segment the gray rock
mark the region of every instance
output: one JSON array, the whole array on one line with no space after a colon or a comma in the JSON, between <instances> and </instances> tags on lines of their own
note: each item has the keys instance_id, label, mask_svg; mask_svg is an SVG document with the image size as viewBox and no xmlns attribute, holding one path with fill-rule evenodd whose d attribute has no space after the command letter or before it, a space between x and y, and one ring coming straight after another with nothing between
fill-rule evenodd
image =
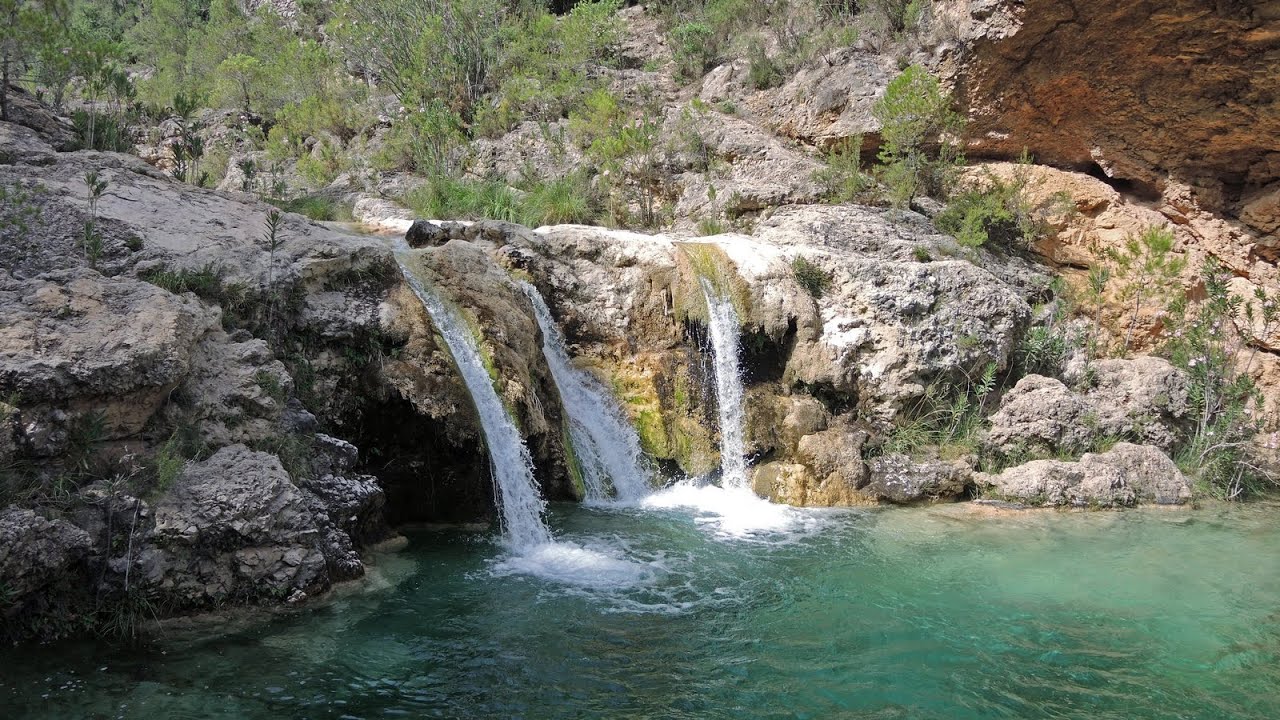
<instances>
[{"instance_id":1,"label":"gray rock","mask_svg":"<svg viewBox=\"0 0 1280 720\"><path fill-rule=\"evenodd\" d=\"M1130 359L1108 359L1094 362L1094 382L1085 396L1095 416L1096 430L1102 437L1121 437L1145 444L1154 445L1168 451L1181 439L1188 417L1188 379L1184 373L1164 359L1151 356L1143 356Z\"/></svg>"},{"instance_id":2,"label":"gray rock","mask_svg":"<svg viewBox=\"0 0 1280 720\"><path fill-rule=\"evenodd\" d=\"M313 594L328 587L333 581L361 574L363 568L348 536L334 525L317 496L296 487L275 456L234 445L223 448L205 461L189 466L172 488L155 506L154 544L161 552L156 560L163 565L156 588L181 606L198 607L234 599L268 598L282 600L298 589Z\"/></svg>"},{"instance_id":3,"label":"gray rock","mask_svg":"<svg viewBox=\"0 0 1280 720\"><path fill-rule=\"evenodd\" d=\"M904 504L925 501L955 498L963 494L972 483L973 471L966 463L937 460L916 461L903 454L892 454L873 458L869 464L869 482L864 491L894 503Z\"/></svg>"},{"instance_id":4,"label":"gray rock","mask_svg":"<svg viewBox=\"0 0 1280 720\"><path fill-rule=\"evenodd\" d=\"M28 596L52 585L62 582L75 565L87 556L93 543L87 532L63 520L49 520L29 510L10 507L0 512L0 585L4 590L2 605L15 606Z\"/></svg>"},{"instance_id":5,"label":"gray rock","mask_svg":"<svg viewBox=\"0 0 1280 720\"><path fill-rule=\"evenodd\" d=\"M991 428L987 436L987 444L998 451L1008 455L1024 452L1054 453L1060 451L1081 451L1089 446L1094 434L1085 421L1092 411L1090 404L1073 393L1059 380L1038 375L1025 376L1005 395L1000 408L990 419Z\"/></svg>"},{"instance_id":6,"label":"gray rock","mask_svg":"<svg viewBox=\"0 0 1280 720\"><path fill-rule=\"evenodd\" d=\"M444 223L418 219L414 221L405 234L405 240L411 248L434 247L442 245L456 237L461 228L454 223Z\"/></svg>"},{"instance_id":7,"label":"gray rock","mask_svg":"<svg viewBox=\"0 0 1280 720\"><path fill-rule=\"evenodd\" d=\"M22 164L27 165L47 165L56 161L56 152L53 147L39 137L36 132L23 126L0 121L0 165Z\"/></svg>"},{"instance_id":8,"label":"gray rock","mask_svg":"<svg viewBox=\"0 0 1280 720\"><path fill-rule=\"evenodd\" d=\"M997 475L977 474L977 485L988 488L999 498L1037 505L1090 507L1125 507L1143 503L1166 504L1183 504L1192 497L1191 484L1173 462L1159 448L1121 443L1106 453L1086 453L1079 462L1038 460L1005 470Z\"/></svg>"},{"instance_id":9,"label":"gray rock","mask_svg":"<svg viewBox=\"0 0 1280 720\"><path fill-rule=\"evenodd\" d=\"M1027 452L1047 454L1082 452L1099 442L1121 438L1171 450L1180 438L1188 414L1186 375L1163 359L1145 356L1129 359L1100 360L1093 363L1093 385L1084 393L1073 392L1058 380L1036 375L1025 376L1004 397L1000 408L991 418L991 427L986 440L989 447L1008 456Z\"/></svg>"}]
</instances>

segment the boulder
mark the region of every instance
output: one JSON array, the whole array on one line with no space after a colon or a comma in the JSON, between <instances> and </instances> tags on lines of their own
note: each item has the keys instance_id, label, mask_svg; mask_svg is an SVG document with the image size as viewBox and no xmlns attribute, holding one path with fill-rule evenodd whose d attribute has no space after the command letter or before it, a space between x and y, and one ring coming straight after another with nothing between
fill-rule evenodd
<instances>
[{"instance_id":1,"label":"boulder","mask_svg":"<svg viewBox=\"0 0 1280 720\"><path fill-rule=\"evenodd\" d=\"M938 460L915 460L903 454L891 454L873 458L869 464L869 482L863 491L882 499L898 504L905 504L958 498L965 493L972 483L973 471L967 463Z\"/></svg>"},{"instance_id":2,"label":"boulder","mask_svg":"<svg viewBox=\"0 0 1280 720\"><path fill-rule=\"evenodd\" d=\"M234 599L284 599L299 589L311 595L328 587L332 582L360 575L364 569L347 535L336 527L318 497L296 486L275 456L235 444L219 450L207 460L188 466L170 491L155 504L153 542L159 553L146 560L161 567L146 575L159 576L153 587L181 607L202 607Z\"/></svg>"},{"instance_id":3,"label":"boulder","mask_svg":"<svg viewBox=\"0 0 1280 720\"><path fill-rule=\"evenodd\" d=\"M0 512L0 589L0 614L12 607L16 607L24 598L49 586L63 582L74 566L85 558L92 548L92 539L85 531L66 521L57 519L49 520L32 511L11 506Z\"/></svg>"},{"instance_id":4,"label":"boulder","mask_svg":"<svg viewBox=\"0 0 1280 720\"><path fill-rule=\"evenodd\" d=\"M217 314L201 306L192 296L177 296L151 284L127 278L109 278L82 268L20 282L0 272L0 312L7 320L0 328L0 396L19 395L27 424L24 430L34 452L42 456L57 453L61 450L69 424L89 412L100 413L103 439L119 439L137 434L190 370L197 341L217 323Z\"/></svg>"},{"instance_id":5,"label":"boulder","mask_svg":"<svg viewBox=\"0 0 1280 720\"><path fill-rule=\"evenodd\" d=\"M976 483L998 498L1035 505L1089 507L1125 507L1140 504L1183 504L1192 498L1191 484L1169 457L1157 447L1120 443L1105 453L1087 453L1079 461L1037 460L1005 470L998 474L977 474Z\"/></svg>"},{"instance_id":6,"label":"boulder","mask_svg":"<svg viewBox=\"0 0 1280 720\"><path fill-rule=\"evenodd\" d=\"M22 164L27 165L47 165L56 161L56 151L34 131L23 126L0 121L0 165Z\"/></svg>"},{"instance_id":7,"label":"boulder","mask_svg":"<svg viewBox=\"0 0 1280 720\"><path fill-rule=\"evenodd\" d=\"M1088 403L1073 393L1059 380L1038 375L1029 375L1022 378L1004 397L1000 409L990 418L991 426L986 438L987 445L1008 456L1022 452L1036 452L1048 454L1082 451L1089 446L1094 437L1086 419L1093 410Z\"/></svg>"},{"instance_id":8,"label":"boulder","mask_svg":"<svg viewBox=\"0 0 1280 720\"><path fill-rule=\"evenodd\" d=\"M1185 374L1163 359L1147 356L1133 358L1100 360L1090 364L1092 383L1084 393L1074 392L1058 380L1037 375L1024 376L1004 397L1000 409L990 418L991 426L985 441L989 447L1006 456L1028 453L1039 454L1080 453L1101 442L1124 439L1171 450L1182 437L1188 409L1188 388Z\"/></svg>"}]
</instances>

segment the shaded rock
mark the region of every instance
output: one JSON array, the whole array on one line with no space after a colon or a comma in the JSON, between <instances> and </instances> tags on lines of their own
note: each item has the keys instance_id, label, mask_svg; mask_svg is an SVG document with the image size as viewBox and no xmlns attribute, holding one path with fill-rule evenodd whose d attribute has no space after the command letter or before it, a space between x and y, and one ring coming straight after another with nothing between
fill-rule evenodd
<instances>
[{"instance_id":1,"label":"shaded rock","mask_svg":"<svg viewBox=\"0 0 1280 720\"><path fill-rule=\"evenodd\" d=\"M9 122L32 130L39 139L57 151L67 151L75 149L77 141L73 126L69 121L56 115L46 106L38 101L25 90L10 85L7 98L9 106Z\"/></svg>"},{"instance_id":2,"label":"shaded rock","mask_svg":"<svg viewBox=\"0 0 1280 720\"><path fill-rule=\"evenodd\" d=\"M869 482L863 491L891 502L900 504L956 498L964 494L972 482L973 471L966 463L937 460L916 461L902 454L892 454L873 458L869 464Z\"/></svg>"},{"instance_id":3,"label":"shaded rock","mask_svg":"<svg viewBox=\"0 0 1280 720\"><path fill-rule=\"evenodd\" d=\"M53 147L39 137L36 132L23 126L0 121L0 165L13 164L38 165L47 165L56 161L56 153Z\"/></svg>"},{"instance_id":4,"label":"shaded rock","mask_svg":"<svg viewBox=\"0 0 1280 720\"><path fill-rule=\"evenodd\" d=\"M1156 447L1120 443L1105 453L1086 453L1079 462L1039 460L1005 470L995 475L980 473L974 477L978 485L989 489L999 498L1039 505L1092 507L1122 507L1144 503L1167 504L1183 504L1192 497L1191 484L1168 456Z\"/></svg>"},{"instance_id":5,"label":"shaded rock","mask_svg":"<svg viewBox=\"0 0 1280 720\"><path fill-rule=\"evenodd\" d=\"M16 607L26 596L63 581L74 566L87 556L92 546L92 540L87 532L63 520L49 520L29 510L10 507L0 512L0 585L5 591L0 597L0 612Z\"/></svg>"},{"instance_id":6,"label":"shaded rock","mask_svg":"<svg viewBox=\"0 0 1280 720\"><path fill-rule=\"evenodd\" d=\"M161 551L152 561L162 564L154 587L180 606L199 607L234 599L284 599L297 589L311 593L328 588L331 582L360 574L363 568L346 535L335 527L318 498L296 487L275 456L234 445L222 448L209 459L189 466L155 507L154 544Z\"/></svg>"},{"instance_id":7,"label":"shaded rock","mask_svg":"<svg viewBox=\"0 0 1280 720\"><path fill-rule=\"evenodd\" d=\"M457 232L459 228L455 227L456 223L445 223L428 220L415 220L405 233L405 239L411 248L436 247L441 245L458 236Z\"/></svg>"}]
</instances>

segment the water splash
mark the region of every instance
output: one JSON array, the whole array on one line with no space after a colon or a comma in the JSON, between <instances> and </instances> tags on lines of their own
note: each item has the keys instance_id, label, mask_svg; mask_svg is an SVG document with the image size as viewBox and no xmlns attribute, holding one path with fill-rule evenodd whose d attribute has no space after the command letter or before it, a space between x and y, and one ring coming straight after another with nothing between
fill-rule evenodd
<instances>
[{"instance_id":1,"label":"water splash","mask_svg":"<svg viewBox=\"0 0 1280 720\"><path fill-rule=\"evenodd\" d=\"M570 359L562 336L550 310L536 288L522 280L518 285L531 301L543 336L543 352L559 390L568 421L570 438L581 467L588 502L602 502L610 499L610 487L614 498L621 502L636 502L650 493L648 461L642 450L639 437L607 390L588 373L574 366Z\"/></svg>"},{"instance_id":2,"label":"water splash","mask_svg":"<svg viewBox=\"0 0 1280 720\"><path fill-rule=\"evenodd\" d=\"M552 542L552 536L543 519L545 505L533 475L533 462L527 447L498 395L482 360L477 342L464 322L400 260L400 265L405 278L428 312L435 326L447 345L462 376L478 412L491 464L492 474L497 491L506 543L514 550L527 550Z\"/></svg>"},{"instance_id":3,"label":"water splash","mask_svg":"<svg viewBox=\"0 0 1280 720\"><path fill-rule=\"evenodd\" d=\"M746 460L744 390L739 367L739 348L740 322L731 299L718 293L707 279L702 278L701 282L708 310L710 334L715 358L714 366L719 410L721 442L722 485L726 488L750 491Z\"/></svg>"}]
</instances>

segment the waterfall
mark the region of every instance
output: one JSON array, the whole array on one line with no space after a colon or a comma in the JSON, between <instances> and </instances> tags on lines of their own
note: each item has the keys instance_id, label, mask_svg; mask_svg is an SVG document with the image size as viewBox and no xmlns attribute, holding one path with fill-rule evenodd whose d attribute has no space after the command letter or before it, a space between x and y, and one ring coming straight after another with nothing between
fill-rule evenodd
<instances>
[{"instance_id":1,"label":"waterfall","mask_svg":"<svg viewBox=\"0 0 1280 720\"><path fill-rule=\"evenodd\" d=\"M582 472L588 501L600 502L608 499L611 485L614 498L620 501L636 501L649 493L647 461L641 448L639 436L624 415L622 410L606 389L592 376L572 364L559 329L547 305L536 288L522 280L518 285L531 301L543 338L543 352L559 390L569 426L570 441Z\"/></svg>"},{"instance_id":2,"label":"waterfall","mask_svg":"<svg viewBox=\"0 0 1280 720\"><path fill-rule=\"evenodd\" d=\"M719 412L721 442L722 486L731 489L750 489L745 458L745 430L744 391L739 368L739 345L740 323L731 299L718 293L707 279L702 277L701 281L708 310L710 334L715 358L714 364Z\"/></svg>"},{"instance_id":3,"label":"waterfall","mask_svg":"<svg viewBox=\"0 0 1280 720\"><path fill-rule=\"evenodd\" d=\"M469 391L478 412L489 456L507 542L515 549L525 550L552 542L552 536L542 517L545 505L533 475L532 459L518 429L507 412L483 363L477 342L466 325L457 314L446 306L402 261L400 265L405 278L428 312L436 328L444 339Z\"/></svg>"}]
</instances>

